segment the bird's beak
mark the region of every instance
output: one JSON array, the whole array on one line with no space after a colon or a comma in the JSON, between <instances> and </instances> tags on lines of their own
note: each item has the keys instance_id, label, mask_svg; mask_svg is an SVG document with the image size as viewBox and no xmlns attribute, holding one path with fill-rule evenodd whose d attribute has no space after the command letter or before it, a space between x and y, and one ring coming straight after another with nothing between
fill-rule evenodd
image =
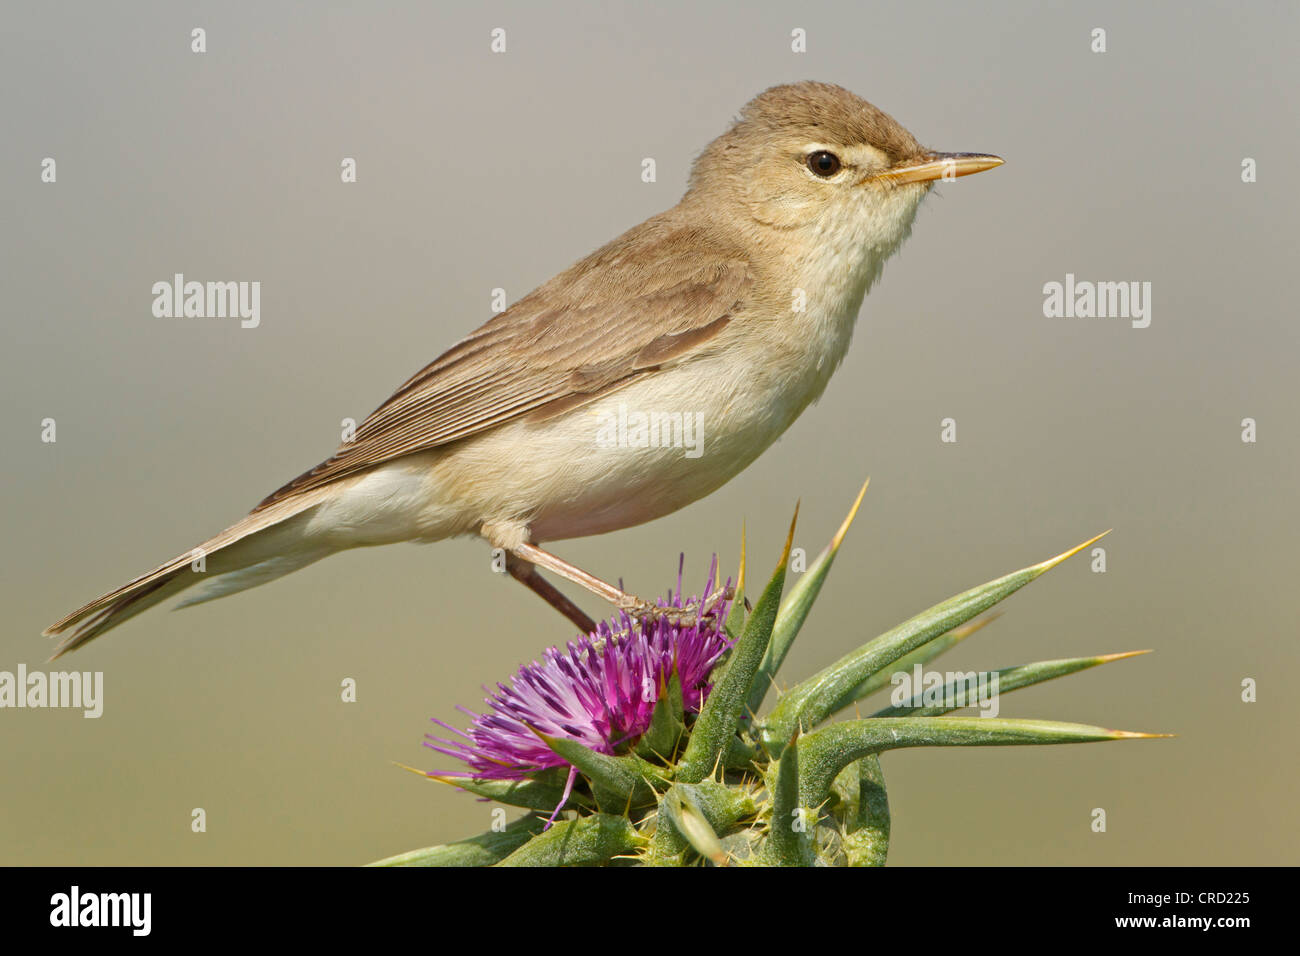
<instances>
[{"instance_id":1,"label":"bird's beak","mask_svg":"<svg viewBox=\"0 0 1300 956\"><path fill-rule=\"evenodd\" d=\"M991 154L954 152L950 153L931 153L891 168L877 175L872 179L898 183L925 182L940 180L945 181L980 172L1002 165L1004 161L999 157Z\"/></svg>"}]
</instances>

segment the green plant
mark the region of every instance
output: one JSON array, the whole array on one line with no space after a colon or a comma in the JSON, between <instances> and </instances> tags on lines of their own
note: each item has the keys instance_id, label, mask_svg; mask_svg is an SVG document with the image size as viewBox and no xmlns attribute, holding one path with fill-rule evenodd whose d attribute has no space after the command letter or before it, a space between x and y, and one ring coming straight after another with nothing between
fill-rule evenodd
<instances>
[{"instance_id":1,"label":"green plant","mask_svg":"<svg viewBox=\"0 0 1300 956\"><path fill-rule=\"evenodd\" d=\"M920 668L988 622L976 617L1096 540L951 597L898 625L783 693L765 714L757 714L820 591L862 500L861 493L835 537L787 593L785 583L794 525L776 570L749 611L744 596L744 548L734 594L717 580L716 565L691 623L618 621L521 671L511 688L502 685L461 742L440 739L434 748L469 761L471 773L425 775L528 812L499 831L382 860L377 865L882 865L889 847L890 814L879 754L903 747L1063 744L1160 736L1064 722L945 715L981 702L984 690L1001 694L1143 652L1043 661L986 673L982 684L962 675L860 719L827 722L904 673ZM680 579L668 606L683 608ZM553 822L562 807L569 818Z\"/></svg>"}]
</instances>

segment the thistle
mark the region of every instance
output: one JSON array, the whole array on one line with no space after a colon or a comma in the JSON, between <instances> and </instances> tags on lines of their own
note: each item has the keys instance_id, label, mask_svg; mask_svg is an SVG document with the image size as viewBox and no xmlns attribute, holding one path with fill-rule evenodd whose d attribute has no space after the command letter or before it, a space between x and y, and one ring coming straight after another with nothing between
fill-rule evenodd
<instances>
[{"instance_id":1,"label":"thistle","mask_svg":"<svg viewBox=\"0 0 1300 956\"><path fill-rule=\"evenodd\" d=\"M592 752L611 755L635 749L654 754L671 748L667 724L654 722L659 705L672 686L671 711L679 722L698 712L709 690L711 670L732 644L721 627L731 588L718 586L716 558L702 597L684 603L680 563L677 587L659 607L680 610L692 605L697 612L689 626L667 616L648 621L635 621L625 613L612 623L601 622L596 632L569 643L566 654L554 647L546 652L543 662L522 666L509 685L499 684L486 700L490 711L480 714L458 707L473 720L467 733L436 719L432 722L461 739L426 735L428 748L465 761L477 781L534 779L547 768L563 768L567 774L562 794L547 824L566 806L579 771L561 752L566 745L583 745Z\"/></svg>"},{"instance_id":2,"label":"thistle","mask_svg":"<svg viewBox=\"0 0 1300 956\"><path fill-rule=\"evenodd\" d=\"M787 690L761 716L759 711L818 595L865 494L866 485L830 544L787 591L785 587L794 523L775 572L750 606L745 596L744 548L734 594L717 579L716 561L701 597L684 600L680 578L662 607L699 609L687 624L677 615L637 621L623 615L519 671L510 685L499 684L465 732L435 720L452 737L431 736L429 746L468 765L462 772L423 774L486 799L527 811L519 819L476 837L387 858L375 865L850 865L883 865L888 851L891 818L879 754L905 747L1063 744L1162 736L1053 721L946 715L1002 694L1143 652L1043 661L927 684L867 718L830 720L922 667L988 622L985 611L1098 539L953 596L889 630Z\"/></svg>"}]
</instances>

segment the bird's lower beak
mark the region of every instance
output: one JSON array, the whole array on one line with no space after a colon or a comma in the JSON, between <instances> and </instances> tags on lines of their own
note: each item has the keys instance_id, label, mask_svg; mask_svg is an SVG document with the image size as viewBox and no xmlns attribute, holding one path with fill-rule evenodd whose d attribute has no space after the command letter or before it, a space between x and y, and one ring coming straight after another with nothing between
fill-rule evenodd
<instances>
[{"instance_id":1,"label":"bird's lower beak","mask_svg":"<svg viewBox=\"0 0 1300 956\"><path fill-rule=\"evenodd\" d=\"M955 152L951 153L932 153L880 173L874 179L897 183L926 182L940 180L946 181L984 171L1002 165L1004 161L998 156L988 154Z\"/></svg>"}]
</instances>

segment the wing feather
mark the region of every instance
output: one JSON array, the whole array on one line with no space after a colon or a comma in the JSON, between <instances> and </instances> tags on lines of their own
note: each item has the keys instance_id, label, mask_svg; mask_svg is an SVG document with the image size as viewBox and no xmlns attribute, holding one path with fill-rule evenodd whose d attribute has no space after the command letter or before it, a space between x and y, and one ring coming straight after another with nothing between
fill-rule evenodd
<instances>
[{"instance_id":1,"label":"wing feather","mask_svg":"<svg viewBox=\"0 0 1300 956\"><path fill-rule=\"evenodd\" d=\"M749 264L736 250L700 233L675 226L671 213L653 218L570 268L479 328L411 377L358 428L353 441L343 444L332 457L274 492L254 512L281 500L397 458L450 443L517 419L535 421L567 411L705 348L741 309L754 280Z\"/></svg>"}]
</instances>

